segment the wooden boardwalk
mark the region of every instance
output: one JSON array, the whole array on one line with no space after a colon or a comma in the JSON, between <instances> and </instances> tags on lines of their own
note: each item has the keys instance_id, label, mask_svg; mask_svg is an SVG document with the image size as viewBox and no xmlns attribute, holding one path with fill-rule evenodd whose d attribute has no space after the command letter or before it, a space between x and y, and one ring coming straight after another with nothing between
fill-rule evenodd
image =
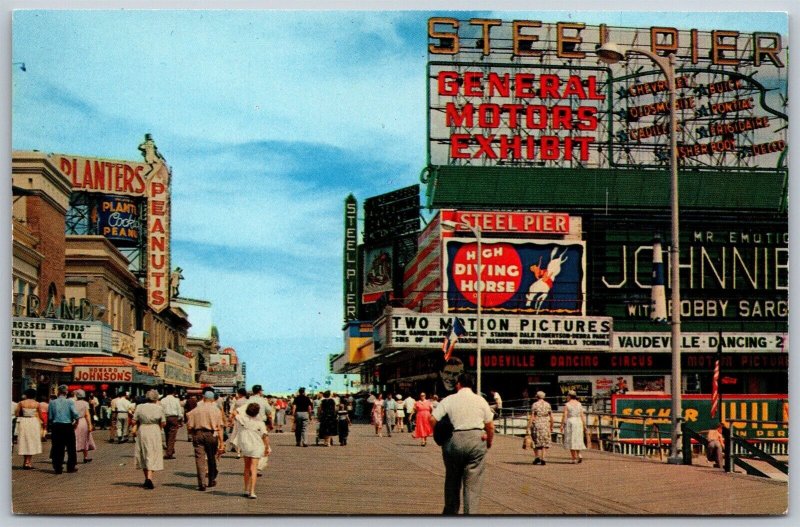
<instances>
[{"instance_id":1,"label":"wooden boardwalk","mask_svg":"<svg viewBox=\"0 0 800 527\"><path fill-rule=\"evenodd\" d=\"M424 449L407 433L379 439L368 425L354 425L348 446L318 447L296 448L292 433L272 434L273 456L257 488L257 501L242 497L242 462L227 452L221 460L217 486L204 492L197 491L193 454L184 429L180 429L175 460L165 460L165 470L155 475L156 490L143 490L141 471L134 468L132 444L106 444L107 431L96 431L97 450L92 463L79 464L76 474L55 475L47 459L48 443L44 444L45 453L34 458L35 471L21 470L21 456L12 455L12 489L13 511L18 514L71 515L75 514L246 515L435 515L441 513L444 472L440 449L431 441ZM531 466L532 452L521 449L521 441L513 437L498 436L488 456L481 503L481 515L781 515L788 507L788 483L728 473L705 466L671 466L661 462L586 450L583 464L570 465L568 452L557 446L551 449L546 466Z\"/></svg>"}]
</instances>

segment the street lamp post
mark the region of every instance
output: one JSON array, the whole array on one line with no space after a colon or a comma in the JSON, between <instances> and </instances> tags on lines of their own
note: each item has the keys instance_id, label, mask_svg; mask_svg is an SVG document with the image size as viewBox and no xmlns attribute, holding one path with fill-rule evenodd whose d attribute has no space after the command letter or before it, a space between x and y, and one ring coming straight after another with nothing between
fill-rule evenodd
<instances>
[{"instance_id":1,"label":"street lamp post","mask_svg":"<svg viewBox=\"0 0 800 527\"><path fill-rule=\"evenodd\" d=\"M481 231L480 227L472 225L464 221L458 223L446 220L441 222L442 226L447 230L453 231L460 227L471 231L474 235L476 239L477 250L476 283L476 293L477 297L476 306L476 323L477 327L476 356L477 363L476 376L476 386L478 395L482 395L482 350L481 346L482 338L482 326L481 322L482 310L482 291L483 287L482 276L482 246Z\"/></svg>"},{"instance_id":2,"label":"street lamp post","mask_svg":"<svg viewBox=\"0 0 800 527\"><path fill-rule=\"evenodd\" d=\"M663 57L646 50L636 49L628 49L623 52L616 44L607 42L596 50L599 60L607 64L613 64L626 59L632 54L645 55L660 68L667 80L670 112L670 151L671 191L670 195L671 215L671 234L672 240L670 253L671 293L671 343L672 367L671 371L672 381L672 427L670 464L682 464L681 447L681 421L682 413L681 390L681 337L679 255L679 210L677 144L677 127L675 77L675 54Z\"/></svg>"}]
</instances>

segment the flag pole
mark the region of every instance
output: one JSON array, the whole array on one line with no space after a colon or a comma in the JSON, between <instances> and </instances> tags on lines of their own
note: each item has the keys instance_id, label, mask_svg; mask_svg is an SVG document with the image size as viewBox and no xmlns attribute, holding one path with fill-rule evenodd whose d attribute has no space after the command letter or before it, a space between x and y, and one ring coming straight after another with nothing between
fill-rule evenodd
<instances>
[{"instance_id":1,"label":"flag pole","mask_svg":"<svg viewBox=\"0 0 800 527\"><path fill-rule=\"evenodd\" d=\"M719 333L717 351L717 356L716 358L719 364L719 379L717 387L718 392L719 408L719 421L721 425L723 421L723 402L722 379L721 369L722 365L722 332L720 329Z\"/></svg>"}]
</instances>

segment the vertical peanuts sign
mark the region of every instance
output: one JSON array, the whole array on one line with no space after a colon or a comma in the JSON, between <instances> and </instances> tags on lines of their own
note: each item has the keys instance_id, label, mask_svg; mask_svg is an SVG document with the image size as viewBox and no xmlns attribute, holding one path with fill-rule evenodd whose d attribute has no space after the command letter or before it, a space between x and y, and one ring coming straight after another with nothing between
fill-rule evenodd
<instances>
[{"instance_id":1,"label":"vertical peanuts sign","mask_svg":"<svg viewBox=\"0 0 800 527\"><path fill-rule=\"evenodd\" d=\"M133 246L139 242L146 255L146 283L149 307L158 313L169 305L170 245L171 210L170 205L170 169L159 152L150 134L146 134L144 142L139 147L145 162L82 157L65 154L50 154L50 161L70 179L73 194L85 193L99 196L97 216L89 227L89 233L97 233L105 236L118 246ZM140 220L133 215L137 204L145 200L144 215ZM146 232L140 233L132 227L139 222L145 223L146 217ZM113 223L98 221L115 214ZM124 226L126 239L120 244L120 234ZM122 217L122 212L131 213Z\"/></svg>"},{"instance_id":2,"label":"vertical peanuts sign","mask_svg":"<svg viewBox=\"0 0 800 527\"><path fill-rule=\"evenodd\" d=\"M156 312L160 312L168 305L169 299L170 241L170 227L169 170L163 162L157 161L147 178L148 209L147 216L147 290L149 307Z\"/></svg>"}]
</instances>

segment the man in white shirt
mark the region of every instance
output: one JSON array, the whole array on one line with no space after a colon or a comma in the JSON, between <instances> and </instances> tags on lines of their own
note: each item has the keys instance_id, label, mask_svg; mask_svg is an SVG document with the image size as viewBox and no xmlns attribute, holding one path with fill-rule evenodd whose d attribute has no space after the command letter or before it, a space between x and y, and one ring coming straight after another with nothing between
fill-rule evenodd
<instances>
[{"instance_id":1,"label":"man in white shirt","mask_svg":"<svg viewBox=\"0 0 800 527\"><path fill-rule=\"evenodd\" d=\"M415 419L412 417L414 412L414 407L416 400L409 394L403 402L405 413L405 417L408 429L409 432L413 432L415 427Z\"/></svg>"},{"instance_id":2,"label":"man in white shirt","mask_svg":"<svg viewBox=\"0 0 800 527\"><path fill-rule=\"evenodd\" d=\"M502 407L502 399L499 393L495 390L490 390L490 395L493 399L494 403L490 405L490 407L498 418L501 415Z\"/></svg>"},{"instance_id":3,"label":"man in white shirt","mask_svg":"<svg viewBox=\"0 0 800 527\"><path fill-rule=\"evenodd\" d=\"M120 392L119 397L112 402L112 412L115 416L115 428L117 441L118 443L127 442L127 440L129 429L129 414L131 407L131 403L128 399L128 393L123 391L124 392Z\"/></svg>"},{"instance_id":4,"label":"man in white shirt","mask_svg":"<svg viewBox=\"0 0 800 527\"><path fill-rule=\"evenodd\" d=\"M166 448L164 454L164 459L175 459L175 443L178 429L182 426L183 409L178 398L174 396L174 387L170 386L166 386L164 390L166 395L161 400L161 405L164 410L166 418L166 424L164 428L164 432L166 440Z\"/></svg>"},{"instance_id":5,"label":"man in white shirt","mask_svg":"<svg viewBox=\"0 0 800 527\"><path fill-rule=\"evenodd\" d=\"M457 392L443 399L433 411L430 419L431 425L435 427L437 422L448 416L454 428L452 436L442 447L443 457L446 471L444 491L445 502L442 514L453 515L459 512L463 484L464 514L478 514L482 475L485 467L485 455L492 445L494 433L493 414L486 400L473 392L474 381L470 374L463 373L458 376L456 386Z\"/></svg>"}]
</instances>

